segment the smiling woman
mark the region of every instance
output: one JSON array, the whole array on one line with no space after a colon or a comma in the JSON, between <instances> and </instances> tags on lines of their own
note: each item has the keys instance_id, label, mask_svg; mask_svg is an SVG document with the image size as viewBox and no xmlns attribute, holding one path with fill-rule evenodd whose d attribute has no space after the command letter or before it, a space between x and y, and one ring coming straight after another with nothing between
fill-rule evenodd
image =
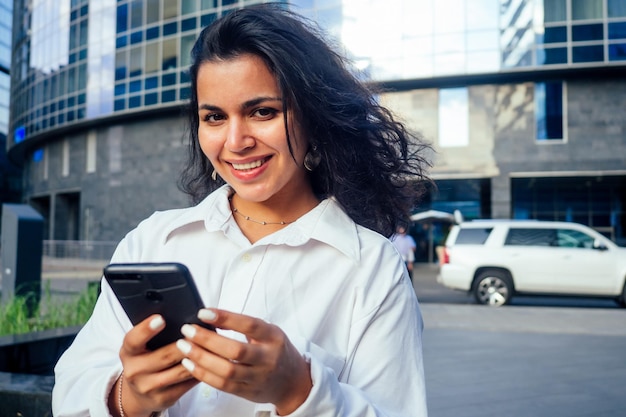
<instances>
[{"instance_id":1,"label":"smiling woman","mask_svg":"<svg viewBox=\"0 0 626 417\"><path fill-rule=\"evenodd\" d=\"M57 365L53 402L54 415L112 415L116 417L148 416L165 410L170 417L184 416L319 415L388 415L421 416L427 415L421 346L422 318L403 260L387 238L399 224L409 221L409 210L421 195L427 163L421 154L428 146L410 133L376 102L374 94L354 77L343 61L308 22L273 3L232 12L203 30L192 51L189 113L189 160L181 183L196 205L189 208L155 213L124 238L113 256L112 263L177 262L188 266L205 306L197 316L217 329L216 333L194 324L183 324L179 341L152 351L145 344L166 326L161 315L154 315L133 327L106 281L93 316Z\"/></svg>"}]
</instances>

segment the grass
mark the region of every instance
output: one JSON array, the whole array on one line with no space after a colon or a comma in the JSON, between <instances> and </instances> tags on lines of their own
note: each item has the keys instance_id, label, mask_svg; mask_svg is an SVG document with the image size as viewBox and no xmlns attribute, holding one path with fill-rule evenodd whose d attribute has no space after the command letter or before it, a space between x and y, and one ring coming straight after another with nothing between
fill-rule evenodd
<instances>
[{"instance_id":1,"label":"grass","mask_svg":"<svg viewBox=\"0 0 626 417\"><path fill-rule=\"evenodd\" d=\"M31 295L16 297L4 305L0 305L0 336L18 334L64 327L81 325L85 323L91 315L98 295L98 287L94 285L89 286L74 299L69 301L53 300L50 289L49 282L47 282L39 304L32 311L35 297Z\"/></svg>"}]
</instances>

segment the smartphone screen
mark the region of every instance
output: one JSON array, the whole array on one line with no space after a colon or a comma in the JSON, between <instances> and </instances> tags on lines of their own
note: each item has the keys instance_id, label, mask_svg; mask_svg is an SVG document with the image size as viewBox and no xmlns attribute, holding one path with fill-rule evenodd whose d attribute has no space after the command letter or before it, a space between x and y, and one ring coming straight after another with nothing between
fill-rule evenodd
<instances>
[{"instance_id":1,"label":"smartphone screen","mask_svg":"<svg viewBox=\"0 0 626 417\"><path fill-rule=\"evenodd\" d=\"M128 263L126 264L110 264L104 268L104 276L134 326L153 314L159 314L163 316L166 324L164 329L147 343L147 349L154 350L181 338L180 328L187 323L200 325L211 330L215 330L212 326L202 322L197 317L198 310L204 307L191 274L187 267L179 263Z\"/></svg>"}]
</instances>

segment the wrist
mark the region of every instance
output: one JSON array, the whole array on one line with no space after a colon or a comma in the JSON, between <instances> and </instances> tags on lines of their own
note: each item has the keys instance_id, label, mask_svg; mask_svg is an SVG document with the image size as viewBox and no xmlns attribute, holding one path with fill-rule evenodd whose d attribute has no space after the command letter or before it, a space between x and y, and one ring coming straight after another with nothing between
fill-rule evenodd
<instances>
[{"instance_id":1,"label":"wrist","mask_svg":"<svg viewBox=\"0 0 626 417\"><path fill-rule=\"evenodd\" d=\"M280 416L291 414L305 402L311 392L313 385L310 372L310 364L308 361L304 361L304 371L301 378L298 379L295 384L291 385L292 388L282 400L274 404L276 410L276 414Z\"/></svg>"}]
</instances>

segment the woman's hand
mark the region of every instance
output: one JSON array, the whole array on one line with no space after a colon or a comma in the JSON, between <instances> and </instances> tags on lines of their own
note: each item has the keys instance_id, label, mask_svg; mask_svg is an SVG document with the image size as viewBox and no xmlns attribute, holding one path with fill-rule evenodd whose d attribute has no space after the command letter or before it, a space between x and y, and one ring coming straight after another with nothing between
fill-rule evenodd
<instances>
[{"instance_id":1,"label":"woman's hand","mask_svg":"<svg viewBox=\"0 0 626 417\"><path fill-rule=\"evenodd\" d=\"M118 380L109 394L108 405L113 415L120 416L120 383L122 388L121 399L125 417L137 417L148 416L153 412L165 409L172 405L186 392L198 383L180 363L184 357L176 347L174 343L153 351L147 350L146 343L164 328L165 324L162 317L154 314L137 325L126 334L119 354L123 365L123 374Z\"/></svg>"},{"instance_id":2,"label":"woman's hand","mask_svg":"<svg viewBox=\"0 0 626 417\"><path fill-rule=\"evenodd\" d=\"M278 414L283 415L291 413L305 401L312 387L309 365L280 328L257 318L215 309L203 309L198 315L200 319L218 328L236 331L246 336L249 343L237 341L196 325L184 325L182 331L186 338L178 341L177 346L186 357L181 364L196 378L220 390L245 398L254 402L274 404Z\"/></svg>"}]
</instances>

